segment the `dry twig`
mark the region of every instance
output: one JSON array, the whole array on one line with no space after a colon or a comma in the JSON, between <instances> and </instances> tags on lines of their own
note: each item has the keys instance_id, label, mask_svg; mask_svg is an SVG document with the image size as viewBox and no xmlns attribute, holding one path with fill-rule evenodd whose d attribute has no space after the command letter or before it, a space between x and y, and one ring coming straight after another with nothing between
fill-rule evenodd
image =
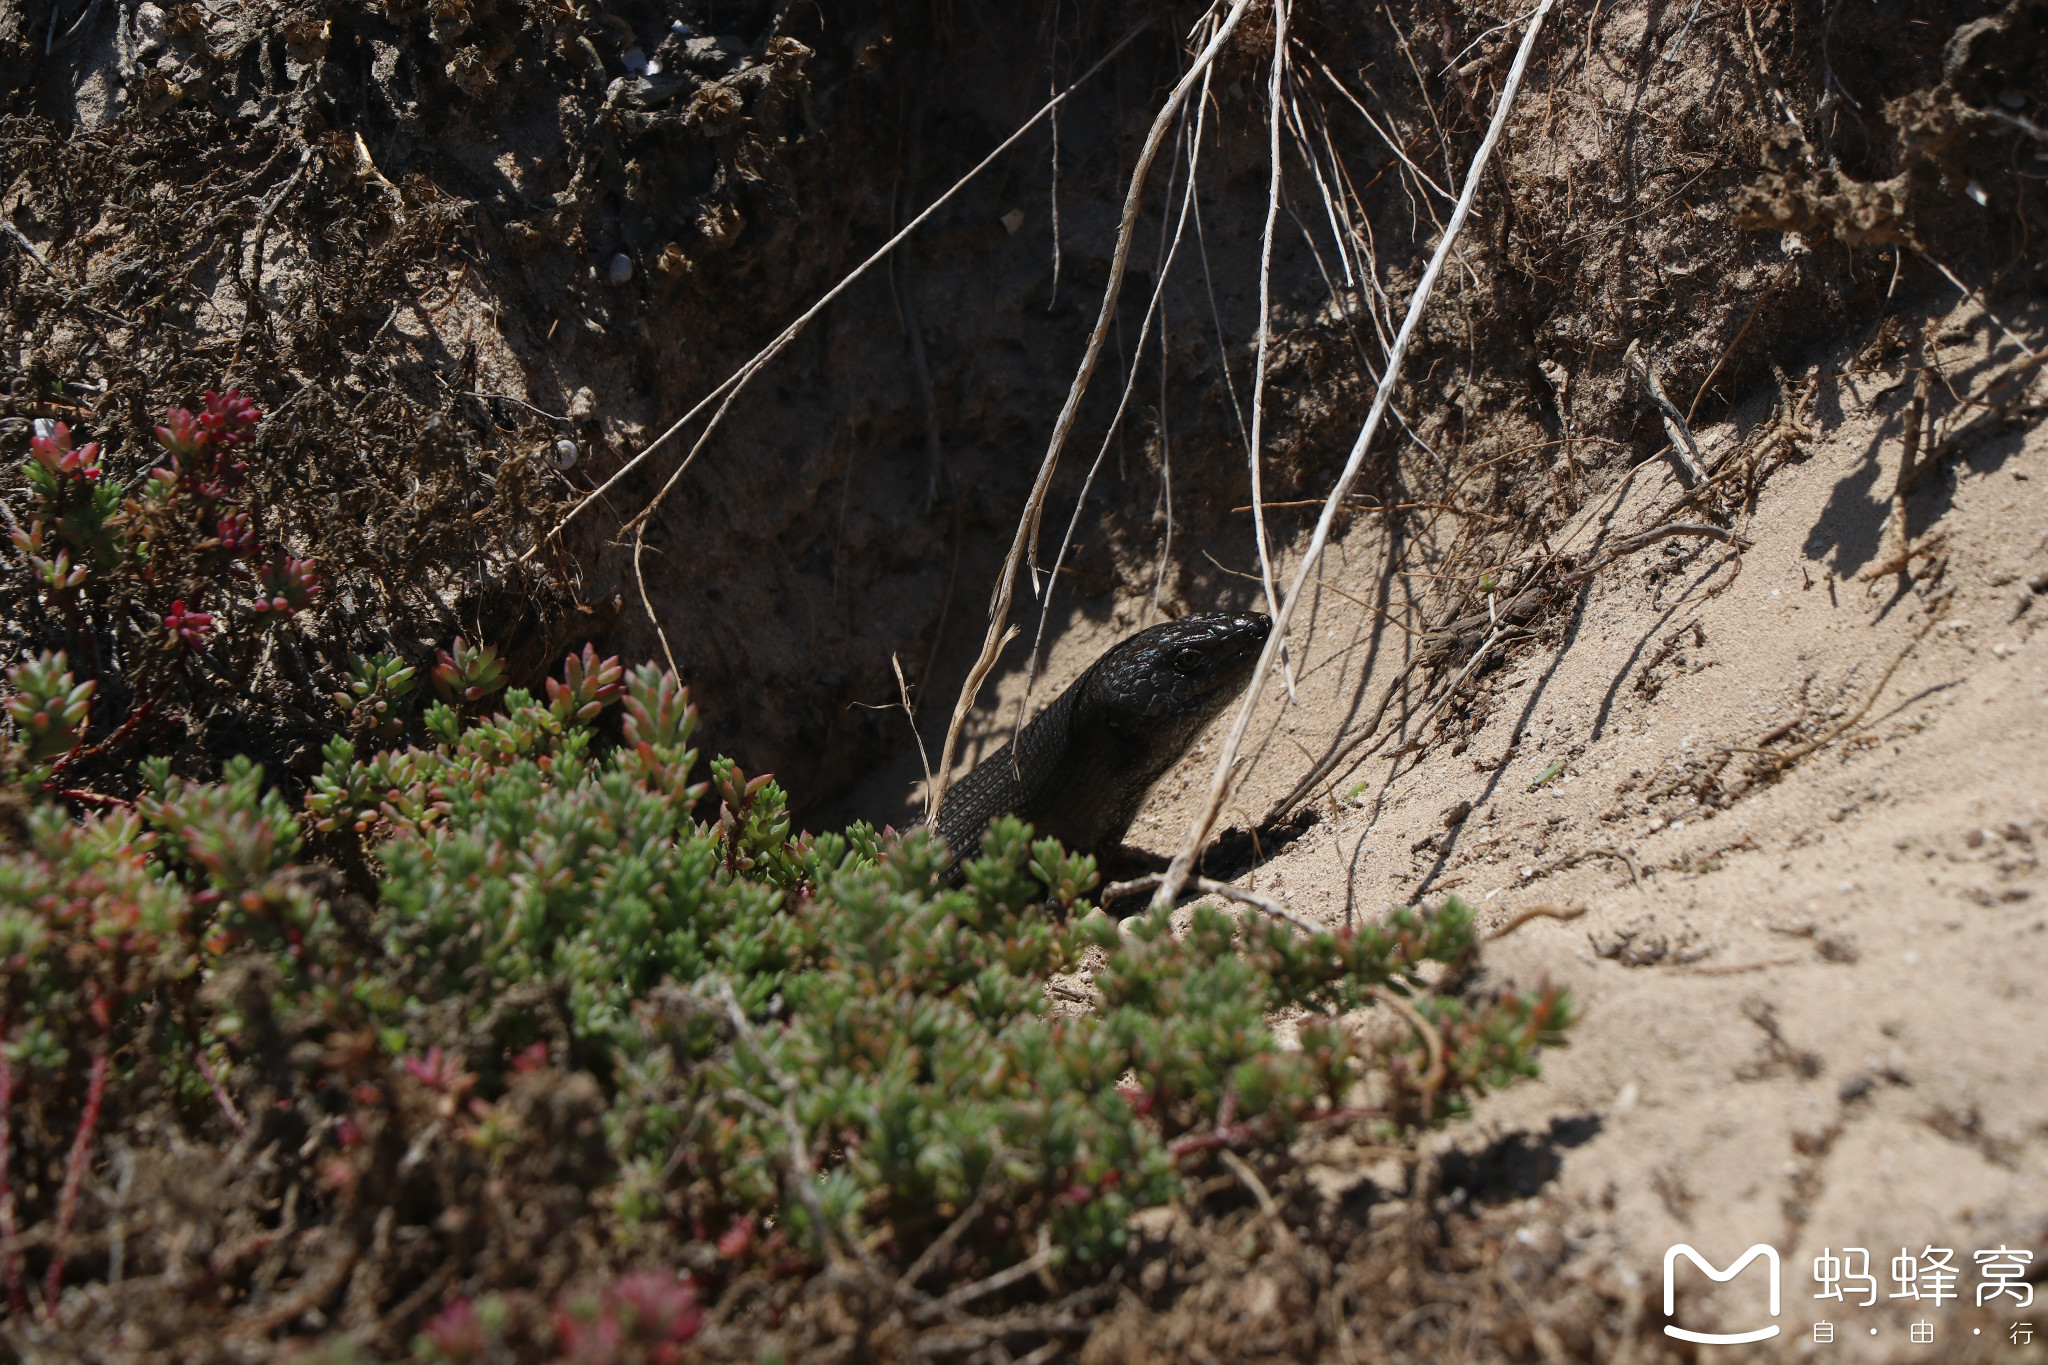
<instances>
[{"instance_id":1,"label":"dry twig","mask_svg":"<svg viewBox=\"0 0 2048 1365\"><path fill-rule=\"evenodd\" d=\"M1905 575L1915 554L1908 523L1908 497L1918 472L1917 465L1927 413L1931 368L1924 364L1918 367L1913 397L1906 416L1901 459L1896 475L1885 537L1892 549L1868 566L1858 577L1867 582L1889 574Z\"/></svg>"},{"instance_id":2,"label":"dry twig","mask_svg":"<svg viewBox=\"0 0 2048 1365\"><path fill-rule=\"evenodd\" d=\"M1539 918L1548 918L1568 922L1586 914L1586 907L1561 907L1549 904L1542 904L1523 910L1483 937L1482 942L1493 942L1504 938L1532 920Z\"/></svg>"},{"instance_id":3,"label":"dry twig","mask_svg":"<svg viewBox=\"0 0 2048 1365\"><path fill-rule=\"evenodd\" d=\"M1659 409L1674 452L1696 486L1706 482L1707 474L1695 439L1686 418L1669 399L1655 374L1641 354L1639 342L1632 342L1624 359L1641 381Z\"/></svg>"},{"instance_id":4,"label":"dry twig","mask_svg":"<svg viewBox=\"0 0 2048 1365\"><path fill-rule=\"evenodd\" d=\"M1193 875L1185 880L1184 886L1202 894L1215 895L1253 907L1308 934L1327 933L1329 929L1311 924L1293 915L1278 901L1232 884ZM1104 902L1158 886L1166 874L1150 874L1103 888L1098 900Z\"/></svg>"},{"instance_id":5,"label":"dry twig","mask_svg":"<svg viewBox=\"0 0 2048 1365\"><path fill-rule=\"evenodd\" d=\"M1287 0L1273 0L1274 45L1269 86L1269 176L1268 199L1262 234L1259 279L1259 317L1251 408L1251 429L1247 453L1255 542L1260 564L1262 587L1269 614L1279 612L1264 514L1261 474L1266 383L1272 330L1271 271L1273 241L1281 195L1282 162L1281 157L1282 90L1286 72L1287 38Z\"/></svg>"},{"instance_id":6,"label":"dry twig","mask_svg":"<svg viewBox=\"0 0 2048 1365\"><path fill-rule=\"evenodd\" d=\"M1265 679L1288 636L1290 623L1307 581L1318 566L1338 510L1356 478L1393 395L1406 353L1428 304L1436 280L1469 213L1520 86L1536 39L1555 0L1541 0L1530 19L1484 138L1473 159L1461 197L1420 280L1383 371L1369 415L1328 498L1286 598L1276 617L1232 728L1220 752L1206 798L1189 824L1181 845L1157 889L1155 903L1170 906L1191 875L1194 861L1220 813L1239 751L1264 688Z\"/></svg>"},{"instance_id":7,"label":"dry twig","mask_svg":"<svg viewBox=\"0 0 2048 1365\"><path fill-rule=\"evenodd\" d=\"M1388 1006L1403 1017L1422 1039L1430 1062L1421 1084L1421 1110L1426 1119L1433 1111L1434 1097L1447 1075L1445 1052L1441 1036L1435 1026L1406 999L1396 992L1375 986L1370 993L1373 999Z\"/></svg>"}]
</instances>

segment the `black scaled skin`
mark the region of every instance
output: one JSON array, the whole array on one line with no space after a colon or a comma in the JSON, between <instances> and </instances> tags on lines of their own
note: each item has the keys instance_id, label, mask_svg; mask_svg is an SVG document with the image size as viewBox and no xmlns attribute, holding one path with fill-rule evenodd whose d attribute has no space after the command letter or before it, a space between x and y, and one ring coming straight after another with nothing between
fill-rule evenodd
<instances>
[{"instance_id":1,"label":"black scaled skin","mask_svg":"<svg viewBox=\"0 0 2048 1365\"><path fill-rule=\"evenodd\" d=\"M1057 837L1069 850L1103 855L1119 846L1155 783L1176 764L1203 729L1244 690L1272 625L1266 615L1217 613L1185 617L1144 630L1108 650L1020 733L1016 741L983 761L944 794L937 830L957 857L977 853L988 823L1007 812L1033 824L1038 837Z\"/></svg>"}]
</instances>

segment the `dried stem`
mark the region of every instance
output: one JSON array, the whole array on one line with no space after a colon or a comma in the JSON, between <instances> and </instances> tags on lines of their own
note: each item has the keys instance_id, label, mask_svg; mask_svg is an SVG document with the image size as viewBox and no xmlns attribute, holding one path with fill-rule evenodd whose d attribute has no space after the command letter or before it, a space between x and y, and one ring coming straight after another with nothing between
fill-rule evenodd
<instances>
[{"instance_id":1,"label":"dried stem","mask_svg":"<svg viewBox=\"0 0 2048 1365\"><path fill-rule=\"evenodd\" d=\"M1888 553L1865 569L1859 577L1867 581L1895 573L1903 576L1908 573L1913 554L1908 517L1908 497L1916 477L1929 397L1931 367L1922 362L1919 366L1912 400L1906 416L1902 454L1895 480L1886 536L1892 547Z\"/></svg>"},{"instance_id":2,"label":"dried stem","mask_svg":"<svg viewBox=\"0 0 2048 1365\"><path fill-rule=\"evenodd\" d=\"M1328 933L1329 929L1309 923L1293 915L1278 901L1226 882L1195 876L1187 879L1185 886L1199 893L1217 896L1253 907L1271 917L1284 922L1307 934ZM1098 899L1105 902L1159 885L1165 874L1149 874L1132 880L1113 884L1103 889Z\"/></svg>"},{"instance_id":3,"label":"dried stem","mask_svg":"<svg viewBox=\"0 0 2048 1365\"><path fill-rule=\"evenodd\" d=\"M1354 482L1398 384L1403 360L1426 308L1436 280L1469 213L1522 81L1532 49L1554 0L1542 0L1532 15L1501 92L1493 119L1473 159L1461 196L1418 286L1385 367L1372 407L1344 468L1326 500L1311 541L1274 623L1231 731L1221 749L1206 799L1190 822L1185 837L1155 895L1155 904L1171 905L1191 873L1193 864L1223 805L1234 766L1255 709L1263 693L1265 679L1287 637L1291 620L1306 584L1318 566L1338 510Z\"/></svg>"},{"instance_id":4,"label":"dried stem","mask_svg":"<svg viewBox=\"0 0 2048 1365\"><path fill-rule=\"evenodd\" d=\"M898 682L901 703L919 750L922 769L924 773L927 792L931 791L932 775L929 760L917 722L916 711L911 699L910 690L901 667L898 654L892 651L891 662ZM926 815L928 821L933 813L928 802Z\"/></svg>"},{"instance_id":5,"label":"dried stem","mask_svg":"<svg viewBox=\"0 0 2048 1365\"><path fill-rule=\"evenodd\" d=\"M205 1056L203 1049L195 1049L195 1060L200 1073L206 1081L221 1111L239 1139L248 1135L248 1124L234 1104L214 1069Z\"/></svg>"},{"instance_id":6,"label":"dried stem","mask_svg":"<svg viewBox=\"0 0 2048 1365\"><path fill-rule=\"evenodd\" d=\"M1402 1015L1423 1040L1430 1061L1421 1083L1421 1113L1423 1122L1428 1123L1433 1115L1435 1097L1447 1075L1447 1068L1442 1038L1436 1027L1407 1000L1394 991L1376 987L1371 990L1372 997Z\"/></svg>"},{"instance_id":7,"label":"dried stem","mask_svg":"<svg viewBox=\"0 0 2048 1365\"><path fill-rule=\"evenodd\" d=\"M1560 577L1560 584L1567 586L1583 582L1621 558L1664 540L1680 536L1697 536L1717 540L1740 549L1747 549L1751 543L1721 527L1705 524L1669 523L1614 543L1583 567Z\"/></svg>"},{"instance_id":8,"label":"dried stem","mask_svg":"<svg viewBox=\"0 0 2048 1365\"><path fill-rule=\"evenodd\" d=\"M1706 482L1707 474L1695 439L1686 418L1669 399L1654 372L1641 354L1639 343L1632 342L1625 356L1627 364L1640 380L1660 411L1673 450L1695 486Z\"/></svg>"},{"instance_id":9,"label":"dried stem","mask_svg":"<svg viewBox=\"0 0 2048 1365\"><path fill-rule=\"evenodd\" d=\"M1060 571L1077 530L1089 493L1121 426L1140 373L1139 365L1130 366L1121 396L1078 495L1040 601L1038 620L1027 662L1024 689L1018 700L1012 743L1021 735ZM1163 248L1155 274L1155 283L1137 338L1136 349L1141 355L1155 319L1161 314L1164 291L1191 215L1197 213L1196 197L1200 142L1204 124L1209 73L1204 73L1202 96L1196 100L1196 118L1189 149L1188 177L1171 243ZM1165 322L1161 316L1162 372L1164 365ZM934 791L927 776L927 793Z\"/></svg>"},{"instance_id":10,"label":"dried stem","mask_svg":"<svg viewBox=\"0 0 2048 1365\"><path fill-rule=\"evenodd\" d=\"M777 1108L738 1087L724 1091L726 1097L740 1103L783 1128L789 1149L787 1158L789 1183L816 1226L821 1245L829 1261L838 1262L843 1256L836 1228L828 1221L816 1189L815 1174L807 1138L792 1106L797 1084L778 1067L738 1003L730 983L722 979L718 982L721 1001L739 1039L747 1045L782 1094L782 1104Z\"/></svg>"},{"instance_id":11,"label":"dried stem","mask_svg":"<svg viewBox=\"0 0 2048 1365\"><path fill-rule=\"evenodd\" d=\"M1279 607L1264 516L1261 465L1263 443L1264 399L1272 331L1271 268L1274 236L1281 194L1281 138L1283 83L1286 73L1287 0L1273 0L1275 32L1269 87L1269 190L1262 235L1259 280L1259 317L1251 408L1251 431L1247 453L1256 546L1260 564L1262 586L1269 613L1278 614Z\"/></svg>"},{"instance_id":12,"label":"dried stem","mask_svg":"<svg viewBox=\"0 0 2048 1365\"><path fill-rule=\"evenodd\" d=\"M108 1064L107 1045L102 1040L93 1051L86 1103L69 1155L58 1207L58 1222L44 1287L44 1314L50 1321L55 1320L66 1260L67 1245L75 1217L79 1192L88 1166L92 1146L103 1104Z\"/></svg>"}]
</instances>

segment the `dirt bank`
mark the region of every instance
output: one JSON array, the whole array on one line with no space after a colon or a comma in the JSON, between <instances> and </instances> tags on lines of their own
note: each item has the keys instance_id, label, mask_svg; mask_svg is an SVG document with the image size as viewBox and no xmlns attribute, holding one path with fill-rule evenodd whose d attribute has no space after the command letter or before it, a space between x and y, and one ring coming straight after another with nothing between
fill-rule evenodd
<instances>
[{"instance_id":1,"label":"dirt bank","mask_svg":"<svg viewBox=\"0 0 2048 1365\"><path fill-rule=\"evenodd\" d=\"M1454 892L1504 931L1480 983L1568 981L1589 1018L1547 1075L1416 1150L1353 1135L1270 1152L1144 1228L1092 1345L1054 1335L1017 1344L1102 1358L1654 1358L1661 1248L1689 1239L1719 1263L1758 1240L1784 1253L1790 1340L1812 1330L1801 1277L1822 1247L2029 1249L2046 1265L2039 1087L2041 644L2048 524L2029 355L2038 350L2044 26L2030 4L1671 6L1627 0L1554 13L1298 632L1295 702L1269 695L1225 818L1241 831L1211 867L1330 925ZM705 747L777 774L811 825L910 819L922 763L897 691L900 664L931 751L984 630L990 593L1100 305L1133 162L1212 16L1200 6L781 5L683 0L178 4L0 0L4 442L59 416L100 437L115 478L139 477L161 408L233 382L271 414L251 483L274 518L263 534L324 566L327 593L245 680L146 736L195 776L244 751L293 789L316 771L349 655L385 651L423 665L458 635L498 646L524 683L586 639L630 658L671 656L706 713ZM1254 9L1152 164L1104 354L1055 471L1015 641L968 727L970 764L1119 636L1165 615L1264 602L1247 449L1254 424L1269 557L1283 579L1364 415L1391 339L1491 112L1524 17L1517 7L1466 3L1370 14L1305 2ZM882 1350L829 1287L729 1310L733 1349ZM1073 82L1074 89L721 406L727 377ZM1163 786L1122 860L1141 870L1172 850L1214 753L1204 745ZM1837 1319L1883 1357L1911 1327L1887 1305ZM429 1303L393 1285L388 1337L394 1351ZM33 590L5 608L10 650L37 639ZM1687 1322L1737 1324L1744 1303L1700 1297ZM1946 1343L1993 1324L1949 1304L1937 1315Z\"/></svg>"}]
</instances>

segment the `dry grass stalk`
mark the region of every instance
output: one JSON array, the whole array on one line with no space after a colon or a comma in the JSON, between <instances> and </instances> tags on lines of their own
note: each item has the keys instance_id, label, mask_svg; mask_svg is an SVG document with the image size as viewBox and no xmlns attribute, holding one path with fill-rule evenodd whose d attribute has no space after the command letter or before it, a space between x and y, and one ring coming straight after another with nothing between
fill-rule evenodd
<instances>
[{"instance_id":1,"label":"dry grass stalk","mask_svg":"<svg viewBox=\"0 0 2048 1365\"><path fill-rule=\"evenodd\" d=\"M1316 570L1338 511L1357 476L1399 381L1402 362L1427 306L1435 282L1469 213L1522 81L1533 47L1554 0L1542 0L1531 16L1482 143L1473 158L1461 197L1415 292L1380 381L1371 410L1343 470L1327 498L1286 599L1276 616L1258 665L1218 759L1207 793L1155 895L1155 903L1171 905L1191 874L1193 864L1224 803L1234 765L1269 672L1287 638L1290 622L1310 575Z\"/></svg>"}]
</instances>

